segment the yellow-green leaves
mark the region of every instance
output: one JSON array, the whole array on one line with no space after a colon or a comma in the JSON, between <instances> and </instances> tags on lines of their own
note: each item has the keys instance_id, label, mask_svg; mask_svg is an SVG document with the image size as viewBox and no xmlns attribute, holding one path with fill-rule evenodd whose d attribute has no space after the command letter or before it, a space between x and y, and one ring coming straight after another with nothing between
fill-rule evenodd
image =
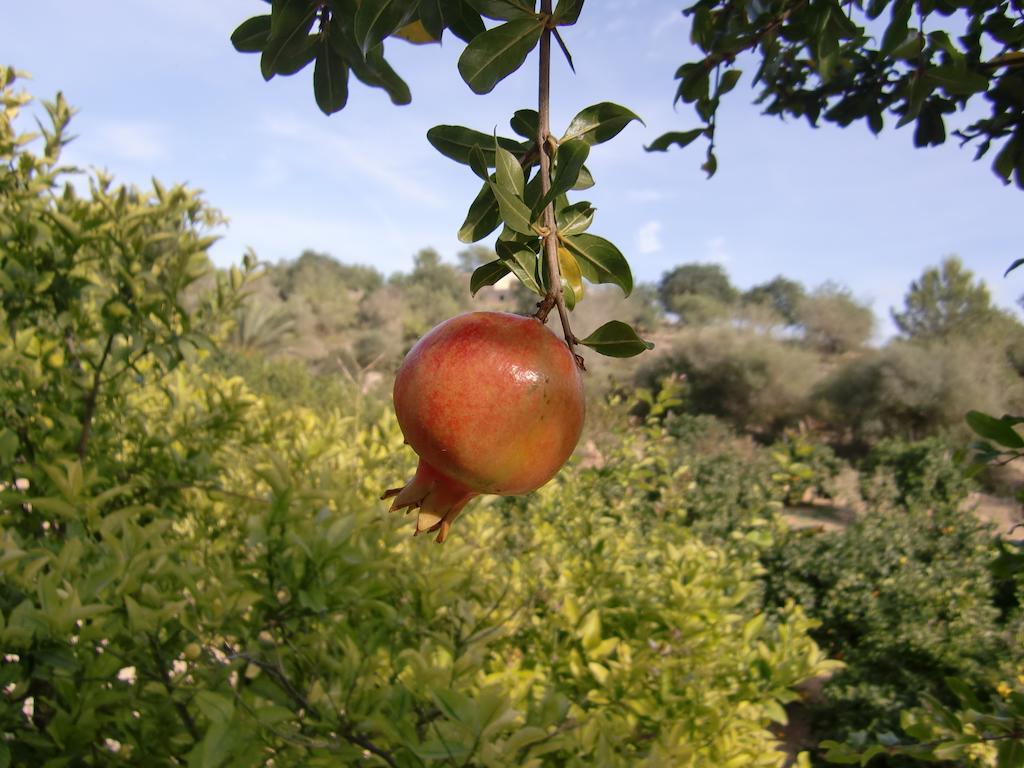
<instances>
[{"instance_id":1,"label":"yellow-green leaves","mask_svg":"<svg viewBox=\"0 0 1024 768\"><path fill-rule=\"evenodd\" d=\"M459 59L458 68L465 82L477 94L489 93L497 83L519 68L539 41L543 28L541 21L535 17L511 20L477 36L469 44Z\"/></svg>"},{"instance_id":2,"label":"yellow-green leaves","mask_svg":"<svg viewBox=\"0 0 1024 768\"><path fill-rule=\"evenodd\" d=\"M559 269L562 280L563 295L567 306L571 311L577 302L583 298L584 293L583 276L576 258L565 247L558 247L558 254Z\"/></svg>"},{"instance_id":3,"label":"yellow-green leaves","mask_svg":"<svg viewBox=\"0 0 1024 768\"><path fill-rule=\"evenodd\" d=\"M654 344L640 338L633 328L624 322L612 320L606 323L580 342L585 345L606 356L623 358L635 356L643 352L654 348Z\"/></svg>"}]
</instances>

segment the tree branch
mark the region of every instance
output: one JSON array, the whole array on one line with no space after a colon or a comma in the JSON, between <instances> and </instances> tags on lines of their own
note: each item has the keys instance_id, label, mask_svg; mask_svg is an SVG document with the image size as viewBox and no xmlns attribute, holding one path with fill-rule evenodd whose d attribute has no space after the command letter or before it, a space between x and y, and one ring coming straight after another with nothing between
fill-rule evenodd
<instances>
[{"instance_id":1,"label":"tree branch","mask_svg":"<svg viewBox=\"0 0 1024 768\"><path fill-rule=\"evenodd\" d=\"M548 150L550 139L550 73L552 25L551 19L552 7L551 0L541 0L541 13L547 22L540 41L539 56L538 132L537 141L539 160L542 198L549 193L551 181L551 160ZM571 352L575 353L574 349L576 340L571 328L563 297L558 259L558 248L557 225L553 201L548 203L543 212L543 225L546 230L542 240L546 274L548 278L548 290L535 315L544 323L552 307L557 308L565 340Z\"/></svg>"},{"instance_id":2,"label":"tree branch","mask_svg":"<svg viewBox=\"0 0 1024 768\"><path fill-rule=\"evenodd\" d=\"M77 452L80 459L84 459L91 432L101 380L102 370L106 363L112 348L114 337L113 332L108 338L100 360L94 372L92 387L86 396L81 435L78 443Z\"/></svg>"}]
</instances>

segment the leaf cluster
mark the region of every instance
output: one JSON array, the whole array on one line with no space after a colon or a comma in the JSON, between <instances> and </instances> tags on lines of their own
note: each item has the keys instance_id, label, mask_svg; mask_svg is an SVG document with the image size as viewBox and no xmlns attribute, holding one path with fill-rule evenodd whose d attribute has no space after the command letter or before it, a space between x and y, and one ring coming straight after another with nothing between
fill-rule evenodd
<instances>
[{"instance_id":1,"label":"leaf cluster","mask_svg":"<svg viewBox=\"0 0 1024 768\"><path fill-rule=\"evenodd\" d=\"M755 68L751 80L760 90L758 100L769 114L805 118L814 127L824 120L845 127L863 119L873 133L882 131L887 114L900 127L913 124L916 147L940 145L947 140L947 123L970 103L987 102L989 112L953 131L962 143L976 142L976 159L994 149L993 171L1002 179L1024 188L1024 27L1017 4L985 0L855 0L849 3L782 0L735 2L731 0L699 0L684 11L691 20L691 40L703 55L678 67L676 100L693 105L704 126L687 131L666 133L651 144L651 151L687 145L703 135L710 139L705 170L712 176L717 166L714 154L715 117L722 97L736 86L752 51ZM962 31L945 19L958 16L966 18L966 29Z\"/></svg>"}]
</instances>

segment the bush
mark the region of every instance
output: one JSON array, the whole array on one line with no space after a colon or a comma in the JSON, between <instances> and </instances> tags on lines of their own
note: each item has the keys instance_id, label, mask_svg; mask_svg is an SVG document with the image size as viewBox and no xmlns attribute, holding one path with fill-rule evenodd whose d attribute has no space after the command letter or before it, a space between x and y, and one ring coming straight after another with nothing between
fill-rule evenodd
<instances>
[{"instance_id":1,"label":"bush","mask_svg":"<svg viewBox=\"0 0 1024 768\"><path fill-rule=\"evenodd\" d=\"M659 479L635 454L653 446L660 468L672 458L664 435L638 427L603 468L571 468L534 497L476 502L445 547L410 538L408 522L385 513L378 494L411 472L411 460L391 411L358 410L294 370L264 381L259 395L229 369L263 380L260 358L219 359L215 350L242 298L246 274L211 272L202 226L217 219L188 189L155 187L150 194L97 182L89 199L56 189L60 130L44 137L48 155L40 160L0 122L0 148L12 154L15 183L0 187L0 276L19 290L0 292L0 476L0 686L0 765L288 766L379 765L425 768L444 765L535 766L721 765L782 766L774 732L796 683L831 668L807 633L814 624L792 603L768 618L760 607L757 560L700 540L651 494ZM211 284L191 316L182 312L183 290L205 276ZM14 114L20 101L4 88L5 109ZM316 410L293 402L308 393Z\"/></svg>"},{"instance_id":2,"label":"bush","mask_svg":"<svg viewBox=\"0 0 1024 768\"><path fill-rule=\"evenodd\" d=\"M925 508L937 504L956 508L967 496L972 486L962 466L954 461L953 452L942 438L932 438L910 443L894 438L886 438L876 444L862 463L860 481L862 497L871 505L892 504L902 506L919 506Z\"/></svg>"},{"instance_id":3,"label":"bush","mask_svg":"<svg viewBox=\"0 0 1024 768\"><path fill-rule=\"evenodd\" d=\"M814 707L817 735L841 740L858 730L895 730L901 709L917 704L923 693L950 700L945 677L958 676L977 686L987 686L1022 659L1019 647L1008 655L1010 632L994 603L995 592L990 567L995 557L990 535L972 516L961 514L955 506L934 501L932 510L892 508L869 512L845 530L830 533L790 532L764 560L768 572L765 598L769 604L784 605L793 599L823 624L812 633L830 654L848 666L824 685L823 701Z\"/></svg>"},{"instance_id":4,"label":"bush","mask_svg":"<svg viewBox=\"0 0 1024 768\"><path fill-rule=\"evenodd\" d=\"M884 348L850 360L834 371L818 387L815 396L820 417L846 434L847 439L868 445L886 436L915 440L949 430L957 439L969 437L962 419L967 411L976 409L999 413L1013 411L1024 395L1024 387L999 347L954 340L950 342L892 342Z\"/></svg>"},{"instance_id":5,"label":"bush","mask_svg":"<svg viewBox=\"0 0 1024 768\"><path fill-rule=\"evenodd\" d=\"M693 412L711 414L728 420L739 428L774 434L804 417L809 412L809 396L818 376L817 358L814 354L772 337L721 327L683 331L668 352L655 358L640 371L637 378L642 385L651 386L666 375L685 374L687 383L687 400Z\"/></svg>"}]
</instances>

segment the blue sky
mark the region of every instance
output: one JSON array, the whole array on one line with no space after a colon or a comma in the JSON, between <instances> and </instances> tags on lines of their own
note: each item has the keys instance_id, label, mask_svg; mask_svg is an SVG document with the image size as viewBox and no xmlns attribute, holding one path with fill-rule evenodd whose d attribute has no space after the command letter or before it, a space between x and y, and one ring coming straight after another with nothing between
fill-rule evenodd
<instances>
[{"instance_id":1,"label":"blue sky","mask_svg":"<svg viewBox=\"0 0 1024 768\"><path fill-rule=\"evenodd\" d=\"M105 167L122 180L144 184L151 177L197 185L232 221L212 253L220 265L236 261L247 246L269 262L295 256L306 247L329 252L341 260L373 264L385 272L409 268L416 250L430 245L451 259L463 246L454 235L479 184L471 172L436 153L425 140L426 129L443 122L505 132L513 110L536 105L535 57L488 96L474 96L459 77L455 66L464 44L448 36L443 47L389 43L388 57L413 89L413 105L394 108L384 92L353 84L347 108L328 119L314 106L311 69L264 84L255 56L234 53L227 38L240 20L267 10L261 0L93 0L87 3L35 0L31 3L6 3L0 34L0 60L32 73L31 92L45 98L60 89L79 110L67 159L83 166ZM883 322L919 272L953 252L989 284L998 303L1009 308L1024 289L1024 281L1001 273L1021 252L1024 192L1001 184L988 167L952 142L938 149L914 150L910 127L873 137L865 126L818 128L761 116L747 74L718 114L719 173L708 182L700 170L702 143L667 154L647 154L642 146L663 132L697 126L690 107L673 108L674 70L691 53L682 2L659 0L590 0L577 26L564 31L578 75L556 58L553 83L553 127L561 130L580 108L604 99L619 102L645 118L593 152L589 163L598 185L584 194L599 208L593 231L619 244L640 280L653 281L677 263L716 260L744 288L781 273L813 286L831 278L871 303Z\"/></svg>"}]
</instances>

